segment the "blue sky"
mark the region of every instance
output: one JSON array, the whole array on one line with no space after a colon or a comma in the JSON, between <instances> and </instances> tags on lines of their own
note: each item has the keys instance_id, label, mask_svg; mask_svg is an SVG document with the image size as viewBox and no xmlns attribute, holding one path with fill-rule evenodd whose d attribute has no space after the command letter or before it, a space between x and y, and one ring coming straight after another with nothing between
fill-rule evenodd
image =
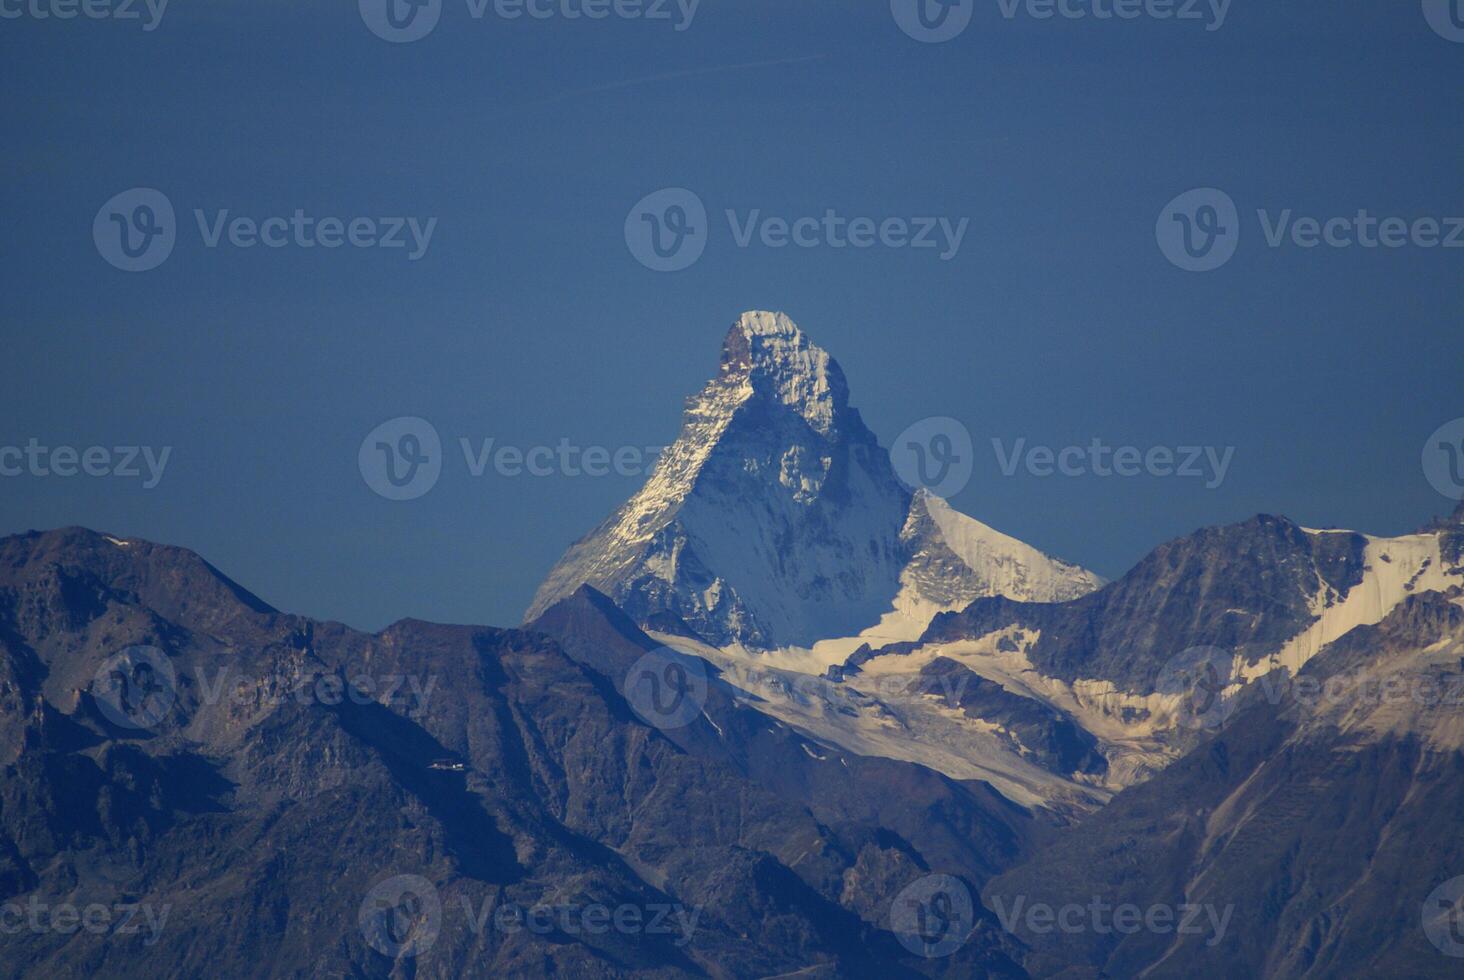
<instances>
[{"instance_id":1,"label":"blue sky","mask_svg":"<svg viewBox=\"0 0 1464 980\"><path fill-rule=\"evenodd\" d=\"M1218 31L1199 21L1005 18L998 0L975 2L969 27L945 43L919 43L900 30L886 2L703 0L683 31L671 20L471 17L466 0L446 0L435 30L415 43L389 44L368 30L353 0L319 4L220 2L169 6L155 30L120 20L0 19L0 99L4 354L0 445L173 447L163 480L23 474L0 479L0 532L74 524L191 546L279 607L374 629L402 616L513 625L554 558L637 488L638 477L469 475L456 444L649 446L675 437L682 400L712 375L725 327L744 309L783 309L842 363L863 416L885 441L925 416L960 418L975 440L974 478L952 503L993 526L1114 577L1164 539L1262 511L1377 533L1401 533L1454 506L1426 480L1419 456L1432 431L1460 415L1464 250L1268 247L1258 216L1464 216L1464 46L1434 32L1416 2L1234 2ZM1003 476L990 440L1044 444L1235 447L1221 487L1190 479ZM437 219L428 250L414 262L406 249L206 246L192 213ZM959 250L738 247L723 213L968 220ZM444 473L428 495L397 503L372 493L356 465L363 437L398 415L428 418L446 442ZM1179 193L1222 188L1238 205L1241 238L1233 260L1203 275L1176 268L1156 245L1155 221ZM694 190L709 212L706 252L681 272L651 272L627 248L623 227L635 202L667 186ZM177 211L177 245L149 272L120 272L99 255L91 230L103 202L136 186L161 190Z\"/></svg>"}]
</instances>

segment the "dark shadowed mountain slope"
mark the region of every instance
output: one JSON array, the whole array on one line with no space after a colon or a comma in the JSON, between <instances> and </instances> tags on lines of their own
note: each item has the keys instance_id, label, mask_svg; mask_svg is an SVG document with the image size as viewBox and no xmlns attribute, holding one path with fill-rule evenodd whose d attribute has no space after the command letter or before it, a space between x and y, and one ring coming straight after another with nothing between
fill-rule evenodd
<instances>
[{"instance_id":1,"label":"dark shadowed mountain slope","mask_svg":"<svg viewBox=\"0 0 1464 980\"><path fill-rule=\"evenodd\" d=\"M1294 684L1278 674L1245 690L1223 729L1148 782L1125 791L1082 825L1056 838L1029 863L1000 876L987 888L986 903L1010 917L1014 932L1033 947L1025 965L1037 976L1072 976L1077 963L1107 976L1458 977L1464 943L1444 949L1459 929L1464 885L1464 842L1458 831L1464 796L1464 614L1458 599L1432 592L1406 599L1380 624L1354 629L1307 664ZM1142 910L1190 906L1206 910L1183 936L1174 927L1115 930L1112 909L1126 902ZM1022 909L1104 903L1106 918L1085 911L1069 917L1074 929L1058 929ZM1459 889L1440 898L1435 889L1457 878Z\"/></svg>"},{"instance_id":2,"label":"dark shadowed mountain slope","mask_svg":"<svg viewBox=\"0 0 1464 980\"><path fill-rule=\"evenodd\" d=\"M1021 858L1038 818L1013 805L982 782L953 780L917 764L832 750L760 712L744 691L720 682L715 668L707 667L712 682L708 685L703 715L693 723L664 733L695 756L724 763L783 798L809 808L822 823L838 826L851 823L895 832L917 854L922 864L980 882ZM554 637L568 654L601 674L622 693L629 673L643 654L659 647L603 594L584 586L525 627Z\"/></svg>"},{"instance_id":3,"label":"dark shadowed mountain slope","mask_svg":"<svg viewBox=\"0 0 1464 980\"><path fill-rule=\"evenodd\" d=\"M374 636L273 611L188 551L72 529L0 539L0 906L25 913L25 927L0 929L0 976L765 976L804 971L807 976L1015 975L1011 961L985 933L943 961L911 956L889 931L883 905L927 870L899 835L850 822L835 829L728 765L696 757L637 718L611 685L538 633L403 621ZM67 910L93 909L92 928L77 929Z\"/></svg>"},{"instance_id":4,"label":"dark shadowed mountain slope","mask_svg":"<svg viewBox=\"0 0 1464 980\"><path fill-rule=\"evenodd\" d=\"M1409 597L1464 587L1464 519L1458 512L1413 534L1384 538L1349 531L1307 529L1280 517L1261 516L1235 525L1204 529L1156 548L1126 575L1093 593L1062 603L1021 602L998 596L975 599L961 611L937 614L918 640L858 649L831 673L866 691L901 674L939 681L937 689L962 687L963 697L942 699L962 714L924 712L920 729L924 760L948 773L978 762L1005 794L1033 792L1039 806L1058 807L1073 799L1079 812L1103 801L1095 791L1086 801L1078 794L1088 787L1114 792L1138 783L1177 759L1199 740L1180 696L1187 682L1202 673L1221 688L1254 684L1275 670L1295 676L1319 651L1358 627L1376 625ZM876 732L877 717L859 726L823 726L837 734ZM1034 780L1024 764L1036 764L1061 782ZM907 716L915 716L923 703L898 705ZM902 743L880 749L899 754Z\"/></svg>"},{"instance_id":5,"label":"dark shadowed mountain slope","mask_svg":"<svg viewBox=\"0 0 1464 980\"><path fill-rule=\"evenodd\" d=\"M1240 524L1204 529L1156 548L1120 580L1073 602L1049 605L1018 603L999 597L975 599L964 611L938 615L921 639L926 643L982 635L1019 624L1041 632L1029 655L1040 671L1062 679L1104 678L1130 690L1152 690L1153 679L1172 655L1191 646L1206 645L1235 651L1249 663L1276 652L1317 617L1315 601L1320 592L1322 606L1337 604L1363 581L1367 538L1352 532L1309 532L1284 518L1262 515Z\"/></svg>"}]
</instances>

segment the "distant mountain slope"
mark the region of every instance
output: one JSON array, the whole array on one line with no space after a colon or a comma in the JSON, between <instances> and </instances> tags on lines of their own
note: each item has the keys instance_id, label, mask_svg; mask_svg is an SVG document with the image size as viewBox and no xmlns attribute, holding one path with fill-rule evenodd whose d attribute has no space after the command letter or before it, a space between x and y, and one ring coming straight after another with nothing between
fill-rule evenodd
<instances>
[{"instance_id":1,"label":"distant mountain slope","mask_svg":"<svg viewBox=\"0 0 1464 980\"><path fill-rule=\"evenodd\" d=\"M638 719L612 687L539 633L404 621L373 635L273 611L188 551L71 529L0 540L0 904L149 909L158 928L127 935L58 928L0 929L0 976L691 976L1018 975L990 924L952 957L935 962L910 955L889 930L891 899L930 871L908 844L872 823L829 826L726 763L694 756ZM680 912L663 928L580 928L562 915L591 906ZM494 926L501 909L547 910L548 931ZM372 893L406 875L432 896Z\"/></svg>"},{"instance_id":2,"label":"distant mountain slope","mask_svg":"<svg viewBox=\"0 0 1464 980\"><path fill-rule=\"evenodd\" d=\"M715 646L738 644L753 649L812 645L822 639L853 636L891 614L915 618L902 636L913 637L935 611L960 607L976 596L998 594L1041 602L1073 598L1101 585L1100 579L953 512L940 500L913 494L897 480L887 455L848 400L848 385L838 364L782 313L748 312L731 327L722 348L719 374L687 405L682 430L642 490L566 553L549 573L525 616L532 619L585 583L607 594L639 624L659 613L672 612Z\"/></svg>"},{"instance_id":3,"label":"distant mountain slope","mask_svg":"<svg viewBox=\"0 0 1464 980\"><path fill-rule=\"evenodd\" d=\"M1355 628L1306 663L1295 686L1277 677L1247 690L1223 729L1153 779L1120 794L1108 807L1038 851L1033 861L998 878L987 889L987 903L1008 913L1014 932L1034 950L1024 962L1034 976L1072 976L1076 963L1109 976L1458 977L1462 961L1429 938L1457 936L1459 907L1425 900L1442 884L1464 874L1464 842L1458 832L1464 789L1464 600L1432 592L1405 598L1380 624ZM1035 930L1021 908L1075 903L1174 908L1184 904L1230 913L1223 933L1206 927L1181 936L1177 931L1095 929Z\"/></svg>"},{"instance_id":4,"label":"distant mountain slope","mask_svg":"<svg viewBox=\"0 0 1464 980\"><path fill-rule=\"evenodd\" d=\"M723 762L783 798L808 808L824 824L835 827L853 824L884 828L899 835L925 864L979 883L1022 858L1039 821L980 781L954 781L921 765L839 751L773 720L713 667L701 719L663 734L695 757ZM605 597L586 585L524 628L552 636L566 652L621 690L639 657L660 647Z\"/></svg>"},{"instance_id":5,"label":"distant mountain slope","mask_svg":"<svg viewBox=\"0 0 1464 980\"><path fill-rule=\"evenodd\" d=\"M1354 532L1310 532L1283 518L1263 515L1240 524L1204 529L1156 548L1126 575L1103 589L1066 605L1042 606L979 598L960 612L936 616L920 640L929 643L971 638L1018 624L1038 635L1030 652L1033 665L1044 674L1067 681L1089 678L1111 681L1125 690L1146 690L1170 657L1191 646L1204 645L1234 650L1245 663L1254 663L1277 653L1325 610L1343 602L1369 569L1368 538Z\"/></svg>"},{"instance_id":6,"label":"distant mountain slope","mask_svg":"<svg viewBox=\"0 0 1464 980\"><path fill-rule=\"evenodd\" d=\"M1348 531L1308 531L1283 518L1263 516L1228 527L1208 528L1160 546L1118 581L1067 603L1031 603L996 596L977 598L961 611L937 614L918 640L861 646L828 673L837 683L819 699L765 696L760 709L824 741L853 751L915 761L957 778L981 778L1018 803L1069 813L1093 809L1114 792L1149 777L1191 746L1199 735L1185 717L1182 684L1192 667L1212 668L1220 688L1238 688L1280 668L1293 674L1324 646L1357 627L1376 623L1410 596L1464 585L1464 521L1457 516L1413 535L1379 539ZM798 689L798 672L818 669L818 663L782 662L768 667L727 655L726 679L776 692L761 676L781 671L788 690Z\"/></svg>"}]
</instances>

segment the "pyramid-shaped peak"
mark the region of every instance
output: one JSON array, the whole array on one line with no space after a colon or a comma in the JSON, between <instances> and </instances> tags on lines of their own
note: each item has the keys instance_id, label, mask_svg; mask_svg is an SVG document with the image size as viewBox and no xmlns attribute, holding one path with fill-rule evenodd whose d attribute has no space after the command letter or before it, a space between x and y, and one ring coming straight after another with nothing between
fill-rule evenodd
<instances>
[{"instance_id":1,"label":"pyramid-shaped peak","mask_svg":"<svg viewBox=\"0 0 1464 980\"><path fill-rule=\"evenodd\" d=\"M783 312L753 310L744 312L739 318L736 325L741 331L750 336L758 336L799 338L803 336L797 325Z\"/></svg>"},{"instance_id":2,"label":"pyramid-shaped peak","mask_svg":"<svg viewBox=\"0 0 1464 980\"><path fill-rule=\"evenodd\" d=\"M772 398L796 409L818 430L827 433L848 404L847 380L837 362L824 350L813 343L786 314L780 312L750 311L741 315L728 332L721 351L721 382L746 383L755 392Z\"/></svg>"},{"instance_id":3,"label":"pyramid-shaped peak","mask_svg":"<svg viewBox=\"0 0 1464 980\"><path fill-rule=\"evenodd\" d=\"M912 511L912 495L895 476L888 455L849 402L845 378L836 362L783 313L754 311L737 316L725 338L721 373L688 401L681 431L641 490L565 553L540 587L526 616L530 621L586 583L606 594L637 623L665 633L693 634L714 646L737 644L752 650L812 645L892 622L899 638L915 639L938 610L963 607L976 597L998 594L1025 601L1052 602L1086 594L1102 581L954 511L940 498L922 493Z\"/></svg>"}]
</instances>

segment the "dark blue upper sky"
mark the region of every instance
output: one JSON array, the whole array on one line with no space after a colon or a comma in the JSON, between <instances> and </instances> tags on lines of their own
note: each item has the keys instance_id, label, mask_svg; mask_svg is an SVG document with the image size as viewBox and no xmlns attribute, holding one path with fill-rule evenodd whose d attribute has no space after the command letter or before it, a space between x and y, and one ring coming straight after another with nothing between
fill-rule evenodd
<instances>
[{"instance_id":1,"label":"dark blue upper sky","mask_svg":"<svg viewBox=\"0 0 1464 980\"><path fill-rule=\"evenodd\" d=\"M1163 539L1262 511L1377 533L1401 533L1454 506L1426 480L1419 456L1432 431L1464 413L1464 249L1268 246L1259 216L1464 216L1464 47L1435 32L1414 0L1235 0L1218 31L1199 21L1004 18L999 0L977 0L970 27L946 43L920 44L899 29L885 0L703 0L685 31L672 20L470 17L467 0L445 0L437 28L416 43L388 44L366 28L355 1L175 3L151 32L135 21L36 19L27 0L0 0L18 19L0 19L3 385L0 389L0 446L172 446L163 480L22 474L0 479L0 533L74 523L191 546L279 607L374 628L403 616L512 625L559 552L636 489L638 477L470 476L456 442L654 446L675 436L682 400L712 375L725 327L744 309L783 309L844 365L857 407L884 441L924 416L956 416L976 440L975 478L952 502L983 521L1113 577ZM969 231L948 262L931 250L738 247L722 212L969 219ZM1190 479L1002 476L990 440L1064 447L1097 438L1109 445L1236 447L1221 487ZM192 214L437 218L429 250L416 262L401 249L206 246ZM406 503L383 500L362 481L356 450L377 423L408 414L431 420L447 445L445 470L432 492ZM1195 187L1223 188L1239 206L1240 247L1228 265L1200 275L1173 266L1156 245L1155 223L1171 198ZM626 248L625 218L639 198L666 186L693 189L711 213L706 254L681 272L651 272ZM177 210L177 246L149 272L120 272L98 255L92 224L107 199L136 186L161 190Z\"/></svg>"}]
</instances>

